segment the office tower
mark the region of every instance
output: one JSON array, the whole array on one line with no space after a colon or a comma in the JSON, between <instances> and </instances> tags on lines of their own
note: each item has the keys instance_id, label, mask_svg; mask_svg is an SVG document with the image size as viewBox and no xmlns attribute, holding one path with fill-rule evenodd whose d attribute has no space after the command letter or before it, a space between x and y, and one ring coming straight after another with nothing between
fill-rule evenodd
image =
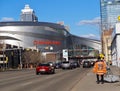
<instances>
[{"instance_id":1,"label":"office tower","mask_svg":"<svg viewBox=\"0 0 120 91\"><path fill-rule=\"evenodd\" d=\"M28 21L37 22L38 20L38 19L35 14L34 10L29 7L29 5L25 5L24 9L21 10L21 14L20 21Z\"/></svg>"},{"instance_id":2,"label":"office tower","mask_svg":"<svg viewBox=\"0 0 120 91\"><path fill-rule=\"evenodd\" d=\"M114 28L115 24L118 20L118 16L120 16L120 0L102 0L100 1L101 11L101 25L102 23L101 29L104 30L110 30L108 29Z\"/></svg>"}]
</instances>

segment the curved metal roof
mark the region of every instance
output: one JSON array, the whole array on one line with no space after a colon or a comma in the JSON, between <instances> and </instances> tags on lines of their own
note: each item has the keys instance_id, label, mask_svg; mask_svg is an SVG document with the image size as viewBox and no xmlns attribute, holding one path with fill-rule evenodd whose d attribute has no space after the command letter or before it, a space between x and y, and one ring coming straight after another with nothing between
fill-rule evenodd
<instances>
[{"instance_id":1,"label":"curved metal roof","mask_svg":"<svg viewBox=\"0 0 120 91\"><path fill-rule=\"evenodd\" d=\"M79 39L92 41L93 42L97 42L95 43L101 44L100 40L87 38L74 35L71 34L71 36L72 36Z\"/></svg>"},{"instance_id":2,"label":"curved metal roof","mask_svg":"<svg viewBox=\"0 0 120 91\"><path fill-rule=\"evenodd\" d=\"M24 21L25 22L19 21L15 21L11 22L0 22L0 26L48 26L53 28L66 30L64 25L61 25L56 23L42 22L36 22Z\"/></svg>"}]
</instances>

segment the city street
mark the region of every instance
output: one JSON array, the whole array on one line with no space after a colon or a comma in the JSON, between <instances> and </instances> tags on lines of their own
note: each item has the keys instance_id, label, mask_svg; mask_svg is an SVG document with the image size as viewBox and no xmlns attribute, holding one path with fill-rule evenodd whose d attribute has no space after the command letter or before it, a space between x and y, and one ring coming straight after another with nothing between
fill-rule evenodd
<instances>
[{"instance_id":1,"label":"city street","mask_svg":"<svg viewBox=\"0 0 120 91\"><path fill-rule=\"evenodd\" d=\"M72 91L72 90L83 77L87 74L90 69L89 68L85 69L87 68L75 68L77 69L67 70L57 69L55 74L47 74L37 75L35 74L35 70L33 69L22 70L14 71L0 72L0 91Z\"/></svg>"}]
</instances>

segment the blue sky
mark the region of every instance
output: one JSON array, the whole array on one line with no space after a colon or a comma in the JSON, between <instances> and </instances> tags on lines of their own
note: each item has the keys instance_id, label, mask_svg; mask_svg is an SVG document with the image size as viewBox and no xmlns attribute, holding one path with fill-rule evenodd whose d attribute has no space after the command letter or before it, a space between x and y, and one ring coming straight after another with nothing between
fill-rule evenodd
<instances>
[{"instance_id":1,"label":"blue sky","mask_svg":"<svg viewBox=\"0 0 120 91\"><path fill-rule=\"evenodd\" d=\"M99 26L100 14L100 0L0 0L0 21L19 21L20 17L21 9L23 9L26 4L29 4L30 8L32 8L35 12L36 16L37 16L39 21L45 22L49 22L56 23L60 21L64 21L64 24L69 26L70 28L70 33L74 34L74 35L91 38L100 38L100 30Z\"/></svg>"}]
</instances>

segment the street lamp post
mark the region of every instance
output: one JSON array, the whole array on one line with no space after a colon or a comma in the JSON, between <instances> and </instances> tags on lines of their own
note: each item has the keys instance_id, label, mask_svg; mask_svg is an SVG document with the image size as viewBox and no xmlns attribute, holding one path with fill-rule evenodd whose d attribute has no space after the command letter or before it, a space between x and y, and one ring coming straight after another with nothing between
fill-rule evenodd
<instances>
[{"instance_id":1,"label":"street lamp post","mask_svg":"<svg viewBox=\"0 0 120 91\"><path fill-rule=\"evenodd\" d=\"M21 48L19 48L19 52L20 62L20 69L22 69L22 65L21 54Z\"/></svg>"},{"instance_id":2,"label":"street lamp post","mask_svg":"<svg viewBox=\"0 0 120 91\"><path fill-rule=\"evenodd\" d=\"M5 49L3 47L3 72L5 69Z\"/></svg>"},{"instance_id":3,"label":"street lamp post","mask_svg":"<svg viewBox=\"0 0 120 91\"><path fill-rule=\"evenodd\" d=\"M6 68L5 57L5 50L6 46L3 40L3 72Z\"/></svg>"},{"instance_id":4,"label":"street lamp post","mask_svg":"<svg viewBox=\"0 0 120 91\"><path fill-rule=\"evenodd\" d=\"M20 43L18 42L19 45L18 46L19 53L20 65L20 69L22 69L22 63L21 56L21 52Z\"/></svg>"}]
</instances>

